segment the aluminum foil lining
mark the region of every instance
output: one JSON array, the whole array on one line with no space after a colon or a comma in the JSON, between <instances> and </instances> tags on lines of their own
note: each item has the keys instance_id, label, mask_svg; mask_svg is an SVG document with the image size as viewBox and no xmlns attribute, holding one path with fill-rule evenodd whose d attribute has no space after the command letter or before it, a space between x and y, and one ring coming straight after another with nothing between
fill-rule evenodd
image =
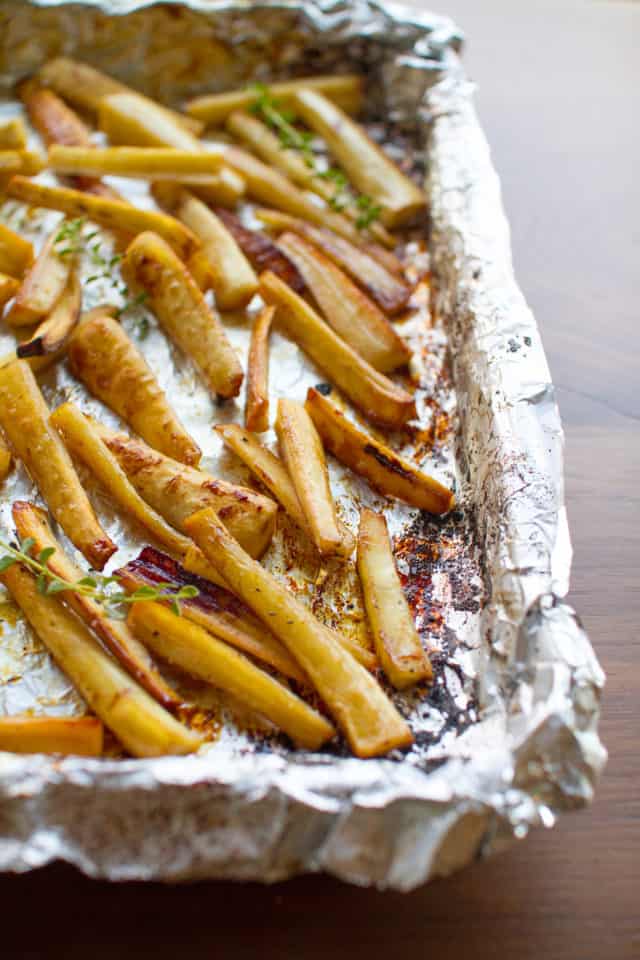
<instances>
[{"instance_id":1,"label":"aluminum foil lining","mask_svg":"<svg viewBox=\"0 0 640 960\"><path fill-rule=\"evenodd\" d=\"M7 0L0 11L0 80L5 91L52 55L75 55L172 104L199 92L294 74L357 68L368 74L370 121L383 128L401 155L410 150L426 170L430 204L431 322L421 300L404 331L416 346L420 428L431 442L407 452L447 482L455 482L462 510L440 523L373 495L364 484L332 464L332 483L345 522L353 523L359 503L371 503L387 513L410 600L438 670L435 691L397 698L417 737L410 755L363 762L336 751L319 755L290 751L283 741L250 737L230 716L221 736L197 756L150 761L58 759L0 754L0 870L25 871L62 858L91 875L109 878L178 880L217 877L274 881L304 872L325 871L354 883L407 890L523 838L534 825L552 826L559 812L587 804L606 756L597 734L602 671L574 612L565 602L571 558L563 496L561 425L538 328L515 282L499 186L458 55L461 35L447 18L373 2L193 2L187 5L116 2L72 4ZM0 712L79 713L84 705L25 627L5 615L0 643ZM150 330L141 346L183 420L206 452L204 467L244 481L247 476L215 445L210 422L237 418L242 407L215 409L189 366L173 352L149 316ZM291 343L276 336L273 347L274 396L303 392L319 377ZM71 397L114 424L116 420L85 394L62 368L43 378L48 401ZM139 534L99 501L100 516L122 549L115 558L119 564L139 546ZM20 470L1 491L0 527L6 532L11 500L35 494ZM351 586L337 577L321 615L344 625L345 611L337 601ZM238 351L246 351L247 321L224 318ZM57 217L39 212L21 227L37 239ZM313 575L298 557L299 590L309 592ZM266 560L275 571L284 561L281 538ZM94 284L85 307L109 293ZM139 334L140 316L126 320L133 337ZM0 112L10 115L19 109L8 103Z\"/></svg>"}]
</instances>

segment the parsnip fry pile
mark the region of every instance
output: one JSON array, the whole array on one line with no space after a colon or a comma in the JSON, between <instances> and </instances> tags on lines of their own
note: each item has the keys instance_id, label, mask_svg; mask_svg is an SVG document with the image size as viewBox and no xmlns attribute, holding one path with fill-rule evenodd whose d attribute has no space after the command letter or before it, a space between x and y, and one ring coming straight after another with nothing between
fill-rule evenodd
<instances>
[{"instance_id":1,"label":"parsnip fry pile","mask_svg":"<svg viewBox=\"0 0 640 960\"><path fill-rule=\"evenodd\" d=\"M101 755L103 747L103 726L100 720L95 717L55 717L22 715L24 716L0 716L0 751L5 751L23 754L40 753L94 757Z\"/></svg>"}]
</instances>

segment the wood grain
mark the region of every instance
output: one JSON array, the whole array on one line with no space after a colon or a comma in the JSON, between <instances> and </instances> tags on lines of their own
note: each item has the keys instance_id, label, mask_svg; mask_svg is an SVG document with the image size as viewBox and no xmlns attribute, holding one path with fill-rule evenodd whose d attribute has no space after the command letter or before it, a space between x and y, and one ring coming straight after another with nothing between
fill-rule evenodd
<instances>
[{"instance_id":1,"label":"wood grain","mask_svg":"<svg viewBox=\"0 0 640 960\"><path fill-rule=\"evenodd\" d=\"M638 848L640 764L638 754L640 495L640 396L637 279L639 258L638 117L640 5L620 2L523 2L450 0L440 8L455 17L470 36L466 62L480 86L478 105L502 179L512 227L517 274L541 326L567 431L567 495L575 552L572 595L608 675L602 730L611 757L592 809L564 817L552 831L537 833L502 856L406 896L353 889L323 878L309 878L273 887L207 884L179 888L107 885L87 881L68 868L56 867L32 876L0 879L3 956L25 958L184 957L330 960L415 956L471 960L625 960L640 955ZM33 919L26 925L14 922L23 910Z\"/></svg>"}]
</instances>

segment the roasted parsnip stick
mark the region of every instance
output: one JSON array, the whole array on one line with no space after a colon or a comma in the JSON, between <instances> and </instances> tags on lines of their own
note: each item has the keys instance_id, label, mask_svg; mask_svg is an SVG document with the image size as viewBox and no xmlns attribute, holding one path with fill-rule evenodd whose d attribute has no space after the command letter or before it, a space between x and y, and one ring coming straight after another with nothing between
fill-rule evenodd
<instances>
[{"instance_id":1,"label":"roasted parsnip stick","mask_svg":"<svg viewBox=\"0 0 640 960\"><path fill-rule=\"evenodd\" d=\"M12 454L3 437L0 433L0 483L2 483L6 478L11 468L12 460Z\"/></svg>"},{"instance_id":2,"label":"roasted parsnip stick","mask_svg":"<svg viewBox=\"0 0 640 960\"><path fill-rule=\"evenodd\" d=\"M363 591L364 602L376 649L382 668L392 684L399 690L421 681L430 681L433 675L429 659L423 648L397 572L385 518L365 508L361 512L358 540L357 565Z\"/></svg>"},{"instance_id":3,"label":"roasted parsnip stick","mask_svg":"<svg viewBox=\"0 0 640 960\"><path fill-rule=\"evenodd\" d=\"M212 289L215 279L215 274L212 266L201 250L197 250L186 262L187 269L200 289L203 294Z\"/></svg>"},{"instance_id":4,"label":"roasted parsnip stick","mask_svg":"<svg viewBox=\"0 0 640 960\"><path fill-rule=\"evenodd\" d=\"M98 148L87 148L70 146L52 145L48 152L48 167L57 173L76 175L108 175L157 180L178 180L186 183L207 184L221 167L223 159L218 155L202 151L189 151L166 147L142 147L130 146Z\"/></svg>"},{"instance_id":5,"label":"roasted parsnip stick","mask_svg":"<svg viewBox=\"0 0 640 960\"><path fill-rule=\"evenodd\" d=\"M208 509L186 520L187 530L233 590L279 638L296 658L344 732L352 749L359 757L381 756L396 747L408 746L413 740L410 730L374 679L343 647L333 632L320 624L309 610L257 562L252 560L225 530L212 509Z\"/></svg>"},{"instance_id":6,"label":"roasted parsnip stick","mask_svg":"<svg viewBox=\"0 0 640 960\"><path fill-rule=\"evenodd\" d=\"M178 616L159 603L144 602L133 604L128 616L128 623L136 635L160 657L207 682L228 692L247 706L271 720L298 745L310 749L317 749L334 736L335 731L330 723L282 684L261 670L241 654L217 639L201 627Z\"/></svg>"},{"instance_id":7,"label":"roasted parsnip stick","mask_svg":"<svg viewBox=\"0 0 640 960\"><path fill-rule=\"evenodd\" d=\"M140 496L176 529L183 530L184 520L192 513L207 506L213 506L232 534L252 556L260 556L270 543L275 527L277 507L272 500L248 488L217 479L208 473L188 467L153 450L140 441L95 422L95 427L104 443L114 455Z\"/></svg>"},{"instance_id":8,"label":"roasted parsnip stick","mask_svg":"<svg viewBox=\"0 0 640 960\"><path fill-rule=\"evenodd\" d=\"M80 317L82 298L82 292L79 280L75 272L71 272L65 288L46 320L42 322L28 340L23 341L17 348L16 353L19 358L51 356L62 351Z\"/></svg>"},{"instance_id":9,"label":"roasted parsnip stick","mask_svg":"<svg viewBox=\"0 0 640 960\"><path fill-rule=\"evenodd\" d=\"M186 190L163 189L163 184L153 188L154 198L198 236L202 244L201 253L207 260L213 272L213 286L217 306L222 310L237 309L247 304L257 291L258 281L254 271L231 234L224 224L208 206Z\"/></svg>"},{"instance_id":10,"label":"roasted parsnip stick","mask_svg":"<svg viewBox=\"0 0 640 960\"><path fill-rule=\"evenodd\" d=\"M5 304L15 296L20 287L20 282L14 278L0 272L0 311L4 306Z\"/></svg>"},{"instance_id":11,"label":"roasted parsnip stick","mask_svg":"<svg viewBox=\"0 0 640 960\"><path fill-rule=\"evenodd\" d=\"M0 368L0 423L15 453L23 462L54 516L70 539L94 568L101 569L116 548L100 526L67 452L56 431L49 422L49 411L31 369L26 361L17 360Z\"/></svg>"},{"instance_id":12,"label":"roasted parsnip stick","mask_svg":"<svg viewBox=\"0 0 640 960\"><path fill-rule=\"evenodd\" d=\"M27 138L25 126L21 118L15 118L0 125L0 149L6 149L21 150L26 148L27 144Z\"/></svg>"},{"instance_id":13,"label":"roasted parsnip stick","mask_svg":"<svg viewBox=\"0 0 640 960\"><path fill-rule=\"evenodd\" d=\"M291 479L315 546L322 556L341 555L350 555L355 545L353 537L343 538L338 522L330 487L327 467L321 442L312 421L302 405L292 400L281 398L278 405L278 413L275 425L284 464Z\"/></svg>"},{"instance_id":14,"label":"roasted parsnip stick","mask_svg":"<svg viewBox=\"0 0 640 960\"><path fill-rule=\"evenodd\" d=\"M20 176L14 176L7 187L7 195L30 205L54 209L75 217L85 217L108 229L136 235L144 231L153 231L165 240L184 259L201 246L198 240L182 223L167 215L153 211L143 210L123 201L89 194L71 188L46 186Z\"/></svg>"},{"instance_id":15,"label":"roasted parsnip stick","mask_svg":"<svg viewBox=\"0 0 640 960\"><path fill-rule=\"evenodd\" d=\"M108 617L102 606L90 598L74 591L65 591L60 597L86 624L99 638L130 675L155 699L166 707L175 709L182 701L165 682L145 649L131 633L124 622ZM12 515L19 536L22 542L29 538L34 539L34 552L36 556L46 549L54 550L46 564L52 573L69 582L76 582L86 576L86 572L77 567L65 554L50 528L45 512L29 502L18 501L13 504Z\"/></svg>"},{"instance_id":16,"label":"roasted parsnip stick","mask_svg":"<svg viewBox=\"0 0 640 960\"><path fill-rule=\"evenodd\" d=\"M309 241L349 275L361 288L365 290L386 313L394 315L405 307L411 292L409 287L396 275L397 271L388 269L362 249L331 231L314 226L301 219L295 218L276 210L258 209L255 215L268 226L281 231L290 230Z\"/></svg>"},{"instance_id":17,"label":"roasted parsnip stick","mask_svg":"<svg viewBox=\"0 0 640 960\"><path fill-rule=\"evenodd\" d=\"M242 251L255 269L259 272L269 270L273 272L298 293L303 293L305 289L305 284L295 266L268 236L260 231L250 230L244 227L240 219L234 213L217 207L215 212L231 234Z\"/></svg>"},{"instance_id":18,"label":"roasted parsnip stick","mask_svg":"<svg viewBox=\"0 0 640 960\"><path fill-rule=\"evenodd\" d=\"M13 277L21 278L27 269L33 261L34 255L32 244L1 223L0 224L0 271Z\"/></svg>"},{"instance_id":19,"label":"roasted parsnip stick","mask_svg":"<svg viewBox=\"0 0 640 960\"><path fill-rule=\"evenodd\" d=\"M360 110L363 99L363 80L361 76L350 74L325 76L317 76L269 84L269 92L282 103L290 105L291 95L300 88L319 90L349 113L355 114ZM247 109L256 100L256 91L250 87L244 89L217 94L199 96L187 102L185 108L188 114L209 125L221 125L233 111Z\"/></svg>"},{"instance_id":20,"label":"roasted parsnip stick","mask_svg":"<svg viewBox=\"0 0 640 960\"><path fill-rule=\"evenodd\" d=\"M274 307L265 307L260 312L254 322L252 330L248 361L246 402L245 413L245 424L248 430L256 432L265 432L269 426L268 370L269 364L268 350L270 329L274 311Z\"/></svg>"},{"instance_id":21,"label":"roasted parsnip stick","mask_svg":"<svg viewBox=\"0 0 640 960\"><path fill-rule=\"evenodd\" d=\"M219 318L208 306L201 291L185 267L164 240L152 233L142 233L129 245L123 265L123 270L129 282L144 289L149 295L151 305L166 332L197 366L211 390L222 397L227 398L238 395L243 378L242 368L235 352L228 340Z\"/></svg>"},{"instance_id":22,"label":"roasted parsnip stick","mask_svg":"<svg viewBox=\"0 0 640 960\"><path fill-rule=\"evenodd\" d=\"M177 721L130 678L116 662L102 649L83 624L54 597L39 594L34 577L16 563L0 574L0 580L7 587L33 629L48 649L57 663L105 725L110 728L131 754L141 757L191 753L201 745L200 738Z\"/></svg>"},{"instance_id":23,"label":"roasted parsnip stick","mask_svg":"<svg viewBox=\"0 0 640 960\"><path fill-rule=\"evenodd\" d=\"M0 175L21 173L27 176L32 176L40 172L44 169L45 163L38 155L31 151L21 150L0 150Z\"/></svg>"},{"instance_id":24,"label":"roasted parsnip stick","mask_svg":"<svg viewBox=\"0 0 640 960\"><path fill-rule=\"evenodd\" d=\"M141 587L169 583L177 590L187 585L197 586L199 592L197 597L180 601L182 615L191 620L231 645L278 670L283 675L304 683L306 679L295 661L283 646L237 598L226 589L190 573L170 557L150 547L145 547L138 557L116 572L120 582L127 591L132 592Z\"/></svg>"},{"instance_id":25,"label":"roasted parsnip stick","mask_svg":"<svg viewBox=\"0 0 640 960\"><path fill-rule=\"evenodd\" d=\"M101 756L103 745L103 725L98 718L86 716L80 717L23 716L0 716L0 751L28 754L36 753L87 756Z\"/></svg>"},{"instance_id":26,"label":"roasted parsnip stick","mask_svg":"<svg viewBox=\"0 0 640 960\"><path fill-rule=\"evenodd\" d=\"M334 403L311 387L307 395L306 407L327 450L356 473L366 478L375 489L387 496L392 496L409 504L436 514L445 514L455 506L455 498L453 492L381 443L355 426Z\"/></svg>"},{"instance_id":27,"label":"roasted parsnip stick","mask_svg":"<svg viewBox=\"0 0 640 960\"><path fill-rule=\"evenodd\" d=\"M275 321L301 348L326 375L341 388L348 397L371 419L383 425L396 428L401 427L415 415L414 399L404 390L372 367L334 332L307 303L271 272L260 276L260 293L265 301L277 307Z\"/></svg>"},{"instance_id":28,"label":"roasted parsnip stick","mask_svg":"<svg viewBox=\"0 0 640 960\"><path fill-rule=\"evenodd\" d=\"M293 96L294 108L308 125L323 137L330 151L361 193L370 196L382 209L382 222L390 227L402 225L424 211L426 204L426 196L367 135L362 127L353 121L338 107L319 92L306 89L297 91Z\"/></svg>"},{"instance_id":29,"label":"roasted parsnip stick","mask_svg":"<svg viewBox=\"0 0 640 960\"><path fill-rule=\"evenodd\" d=\"M139 434L149 445L183 463L196 467L201 457L201 450L179 421L146 361L119 323L105 310L98 310L85 320L75 332L68 347L69 366L73 374L84 383L90 392L113 410Z\"/></svg>"},{"instance_id":30,"label":"roasted parsnip stick","mask_svg":"<svg viewBox=\"0 0 640 960\"><path fill-rule=\"evenodd\" d=\"M41 318L50 314L66 287L74 260L71 254L62 255L61 244L55 242L60 230L59 225L48 237L36 259L26 274L7 318L8 322L15 326L26 326L34 324Z\"/></svg>"},{"instance_id":31,"label":"roasted parsnip stick","mask_svg":"<svg viewBox=\"0 0 640 960\"><path fill-rule=\"evenodd\" d=\"M285 233L279 238L278 245L295 264L303 277L308 288L328 322L345 341L376 369L382 372L389 372L407 363L411 355L410 350L381 311L332 261L295 233Z\"/></svg>"}]
</instances>

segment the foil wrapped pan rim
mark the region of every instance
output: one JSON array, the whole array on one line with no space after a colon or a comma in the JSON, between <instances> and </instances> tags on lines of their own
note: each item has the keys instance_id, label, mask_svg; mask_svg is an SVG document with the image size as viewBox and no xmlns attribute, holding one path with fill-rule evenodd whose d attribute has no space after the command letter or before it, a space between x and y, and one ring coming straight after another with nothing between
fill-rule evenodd
<instances>
[{"instance_id":1,"label":"foil wrapped pan rim","mask_svg":"<svg viewBox=\"0 0 640 960\"><path fill-rule=\"evenodd\" d=\"M342 45L356 39L396 50L382 65L389 112L401 116L407 88L418 90L417 134L423 143L428 166L437 308L448 316L453 368L460 404L463 480L478 510L478 530L485 554L491 595L482 620L486 642L479 673L482 720L459 737L443 763L427 771L408 764L327 757L256 753L224 763L224 755L120 761L23 757L0 754L0 870L25 871L62 858L90 875L112 879L182 880L215 877L277 881L298 873L324 871L354 883L407 890L505 846L538 825L551 826L559 812L589 803L606 754L598 736L599 694L605 678L578 619L566 602L571 556L563 498L561 425L538 329L514 278L508 229L496 174L472 104L472 90L456 53L462 35L448 19L390 4L359 0L350 4L294 0L249 6L237 0L194 1L184 6L212 17L224 13L250 18L260 11L299 15L310 35ZM88 0L84 7L121 15L158 5L153 3ZM64 0L35 0L33 7L62 8Z\"/></svg>"}]
</instances>

